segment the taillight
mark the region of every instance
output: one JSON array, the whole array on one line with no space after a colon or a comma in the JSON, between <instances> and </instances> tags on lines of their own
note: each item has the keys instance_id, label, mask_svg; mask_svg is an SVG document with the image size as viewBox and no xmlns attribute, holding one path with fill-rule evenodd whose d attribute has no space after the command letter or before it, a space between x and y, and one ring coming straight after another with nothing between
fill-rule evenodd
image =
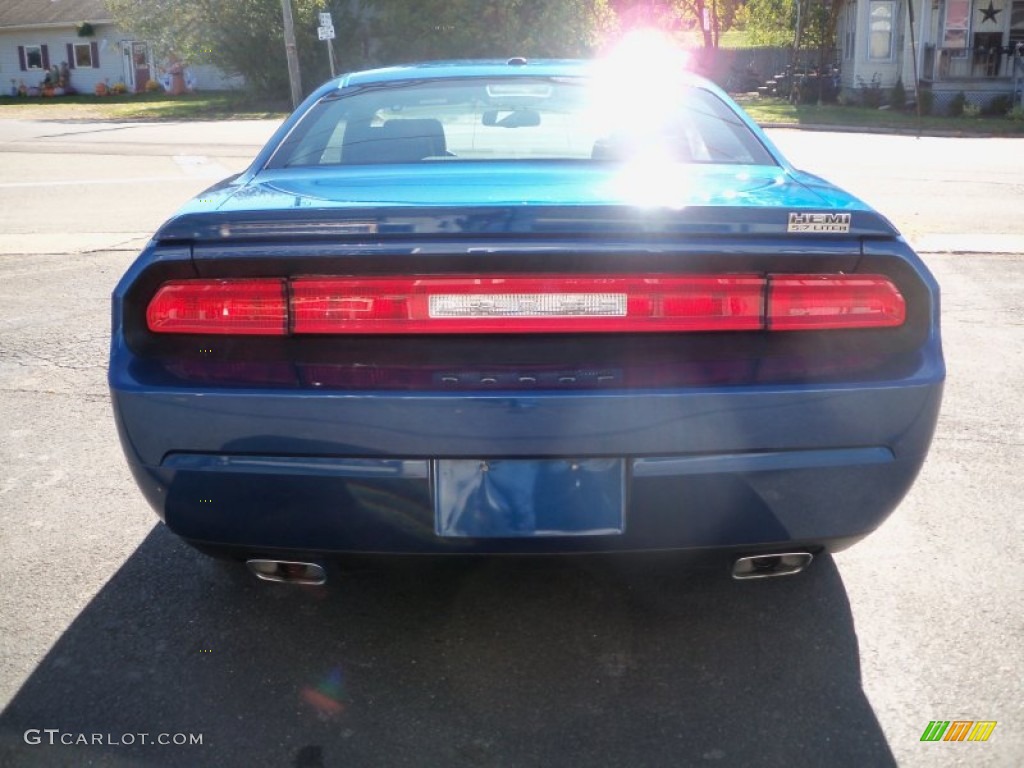
<instances>
[{"instance_id":1,"label":"taillight","mask_svg":"<svg viewBox=\"0 0 1024 768\"><path fill-rule=\"evenodd\" d=\"M291 334L394 334L679 332L683 331L808 330L899 326L905 321L905 301L896 286L885 277L874 275L600 275L458 276L416 277L300 277L289 279L175 280L162 285L146 310L149 330L162 333L287 335Z\"/></svg>"},{"instance_id":2,"label":"taillight","mask_svg":"<svg viewBox=\"0 0 1024 768\"><path fill-rule=\"evenodd\" d=\"M894 284L885 277L874 275L775 275L771 277L768 299L767 326L769 330L790 330L889 327L902 325L905 319L906 310L904 298Z\"/></svg>"},{"instance_id":3,"label":"taillight","mask_svg":"<svg viewBox=\"0 0 1024 768\"><path fill-rule=\"evenodd\" d=\"M147 324L151 331L162 333L281 335L287 334L288 309L284 279L228 279L224 280L181 280L164 283L149 304L147 311Z\"/></svg>"},{"instance_id":4,"label":"taillight","mask_svg":"<svg viewBox=\"0 0 1024 768\"><path fill-rule=\"evenodd\" d=\"M294 333L372 334L377 333L520 333L748 330L761 328L764 279L756 276L676 276L654 275L642 277L612 276L539 276L384 278L301 278L291 281Z\"/></svg>"}]
</instances>

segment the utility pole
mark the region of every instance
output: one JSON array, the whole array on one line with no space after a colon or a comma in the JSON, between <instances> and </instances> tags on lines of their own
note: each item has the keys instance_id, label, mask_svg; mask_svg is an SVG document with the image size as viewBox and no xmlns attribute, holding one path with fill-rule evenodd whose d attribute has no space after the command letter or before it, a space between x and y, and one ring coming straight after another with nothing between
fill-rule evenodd
<instances>
[{"instance_id":1,"label":"utility pole","mask_svg":"<svg viewBox=\"0 0 1024 768\"><path fill-rule=\"evenodd\" d=\"M292 104L293 109L297 108L302 98L301 80L294 29L291 0L281 0L283 16L285 43Z\"/></svg>"}]
</instances>

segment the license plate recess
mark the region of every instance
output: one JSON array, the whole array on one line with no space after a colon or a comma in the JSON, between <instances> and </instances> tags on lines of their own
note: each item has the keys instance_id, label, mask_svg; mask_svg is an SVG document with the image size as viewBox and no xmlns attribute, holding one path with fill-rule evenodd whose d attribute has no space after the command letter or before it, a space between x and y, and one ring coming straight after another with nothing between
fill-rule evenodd
<instances>
[{"instance_id":1,"label":"license plate recess","mask_svg":"<svg viewBox=\"0 0 1024 768\"><path fill-rule=\"evenodd\" d=\"M433 461L435 529L438 536L486 538L613 535L623 533L625 524L625 460L616 458L582 459L449 459Z\"/></svg>"}]
</instances>

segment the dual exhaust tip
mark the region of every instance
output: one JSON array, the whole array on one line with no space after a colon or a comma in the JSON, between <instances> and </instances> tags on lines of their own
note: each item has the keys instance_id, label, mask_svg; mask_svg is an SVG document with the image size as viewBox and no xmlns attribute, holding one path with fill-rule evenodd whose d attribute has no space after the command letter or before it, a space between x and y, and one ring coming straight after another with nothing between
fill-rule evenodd
<instances>
[{"instance_id":1,"label":"dual exhaust tip","mask_svg":"<svg viewBox=\"0 0 1024 768\"><path fill-rule=\"evenodd\" d=\"M804 570L813 561L813 555L806 552L794 552L756 555L737 558L733 563L731 572L734 579L741 580L766 578L796 574ZM272 582L314 586L326 584L326 572L323 566L316 563L267 559L249 559L246 564L250 571L260 580Z\"/></svg>"},{"instance_id":2,"label":"dual exhaust tip","mask_svg":"<svg viewBox=\"0 0 1024 768\"><path fill-rule=\"evenodd\" d=\"M732 568L732 577L737 580L758 579L796 574L804 570L813 561L813 555L806 552L794 552L792 553L775 553L741 557L734 560Z\"/></svg>"}]
</instances>

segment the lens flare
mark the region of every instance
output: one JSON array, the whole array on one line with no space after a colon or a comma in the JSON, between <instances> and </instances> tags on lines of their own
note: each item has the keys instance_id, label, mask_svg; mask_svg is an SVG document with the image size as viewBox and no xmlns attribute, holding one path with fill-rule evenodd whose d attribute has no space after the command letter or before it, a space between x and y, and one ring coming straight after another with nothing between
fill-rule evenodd
<instances>
[{"instance_id":1,"label":"lens flare","mask_svg":"<svg viewBox=\"0 0 1024 768\"><path fill-rule=\"evenodd\" d=\"M336 717L345 711L347 697L344 686L344 675L340 665L331 669L316 686L304 686L301 692L301 698L314 709L320 719L327 720Z\"/></svg>"}]
</instances>

